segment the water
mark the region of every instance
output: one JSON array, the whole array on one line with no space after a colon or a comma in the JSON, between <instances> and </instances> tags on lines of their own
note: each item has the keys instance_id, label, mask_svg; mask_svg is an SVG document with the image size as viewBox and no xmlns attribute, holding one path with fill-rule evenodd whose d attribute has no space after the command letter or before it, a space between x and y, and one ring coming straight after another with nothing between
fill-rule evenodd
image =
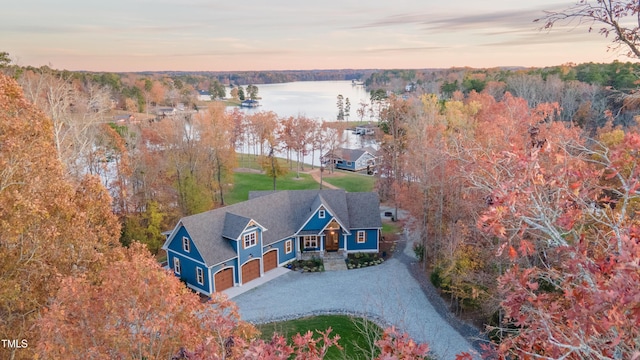
<instances>
[{"instance_id":1,"label":"water","mask_svg":"<svg viewBox=\"0 0 640 360\"><path fill-rule=\"evenodd\" d=\"M360 102L370 105L369 94L362 85L353 86L351 81L309 81L305 82L296 82L273 84L258 84L260 102L261 106L254 108L243 108L243 112L250 113L261 111L272 111L282 118L299 115L320 121L335 121L338 114L337 100L338 95L343 95L345 103L348 97L351 104L349 120L360 120L357 114L357 109L361 107ZM367 114L364 120L368 120Z\"/></svg>"},{"instance_id":2,"label":"water","mask_svg":"<svg viewBox=\"0 0 640 360\"><path fill-rule=\"evenodd\" d=\"M342 95L346 104L347 97L351 104L349 117L344 119L353 121L361 120L357 113L358 108L362 107L361 103L366 104L367 109L370 105L369 94L362 85L353 85L351 81L308 81L273 84L257 84L259 90L260 106L255 108L240 108L244 113L249 114L261 111L272 111L277 114L279 118L286 118L290 116L302 116L319 121L336 121L338 113L338 95ZM352 148L359 148L367 146L378 148L373 139L352 134L351 129L344 132L341 147ZM318 165L320 161L320 154L317 150L312 157L310 153L300 160L306 163ZM237 150L241 152L250 153L249 147L245 146ZM364 121L370 120L368 112L365 112ZM279 152L277 156L286 157L285 153Z\"/></svg>"}]
</instances>

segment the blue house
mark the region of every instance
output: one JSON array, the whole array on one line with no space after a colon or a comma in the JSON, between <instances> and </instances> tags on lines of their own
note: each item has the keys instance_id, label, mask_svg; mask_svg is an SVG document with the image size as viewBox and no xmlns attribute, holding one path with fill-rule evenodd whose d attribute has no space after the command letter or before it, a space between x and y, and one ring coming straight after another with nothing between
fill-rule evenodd
<instances>
[{"instance_id":1,"label":"blue house","mask_svg":"<svg viewBox=\"0 0 640 360\"><path fill-rule=\"evenodd\" d=\"M321 158L321 162L325 165L331 165L338 169L352 171L366 171L369 173L373 171L376 165L376 151L371 148L352 149L342 148L326 152Z\"/></svg>"},{"instance_id":2,"label":"blue house","mask_svg":"<svg viewBox=\"0 0 640 360\"><path fill-rule=\"evenodd\" d=\"M374 193L350 193L343 190L302 190L298 191L268 191L250 192L248 201L182 218L168 236L163 248L167 253L168 266L194 290L207 295L235 286L241 286L278 267L283 266L309 251L321 257L327 252L339 252L345 256L351 252L378 252L381 227L378 196Z\"/></svg>"}]
</instances>

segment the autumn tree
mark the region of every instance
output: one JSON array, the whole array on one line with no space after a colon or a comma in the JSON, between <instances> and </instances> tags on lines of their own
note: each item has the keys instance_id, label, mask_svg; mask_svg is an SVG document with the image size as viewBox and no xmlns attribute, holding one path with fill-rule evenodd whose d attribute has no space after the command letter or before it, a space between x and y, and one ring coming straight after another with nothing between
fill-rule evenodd
<instances>
[{"instance_id":1,"label":"autumn tree","mask_svg":"<svg viewBox=\"0 0 640 360\"><path fill-rule=\"evenodd\" d=\"M37 346L37 353L42 358L106 358L167 359L179 353L182 349L203 352L210 358L225 359L229 350L226 346L230 338L239 343L252 339L258 333L253 326L240 321L237 307L221 294L216 294L210 302L203 302L178 279L160 266L141 245L134 245L122 251L121 259L112 263L97 274L98 281L82 276L67 277L62 280L62 285L37 324L41 330L41 339ZM230 349L232 354L240 349Z\"/></svg>"},{"instance_id":2,"label":"autumn tree","mask_svg":"<svg viewBox=\"0 0 640 360\"><path fill-rule=\"evenodd\" d=\"M199 135L199 145L204 149L204 164L206 164L202 170L207 173L208 183L213 202L224 206L224 190L229 182L236 160L234 130L233 118L227 115L222 104L211 104L205 112L197 115L194 124Z\"/></svg>"},{"instance_id":3,"label":"autumn tree","mask_svg":"<svg viewBox=\"0 0 640 360\"><path fill-rule=\"evenodd\" d=\"M109 196L95 177L86 177L81 182L72 184L66 180L62 165L58 159L54 135L54 125L45 115L26 100L18 83L0 74L0 141L3 145L0 149L0 278L3 285L0 289L0 339L24 339L35 346L40 338L35 323L50 296L60 288L60 277L86 275L104 266L108 260L107 251L117 244L119 228L117 220L111 213ZM33 346L25 349L0 348L0 357L8 359L22 359L33 358Z\"/></svg>"},{"instance_id":4,"label":"autumn tree","mask_svg":"<svg viewBox=\"0 0 640 360\"><path fill-rule=\"evenodd\" d=\"M640 255L636 220L638 182L637 153L640 142L637 132L589 145L566 137L564 141L554 141L554 134L566 132L557 127L546 133L531 133L531 137L550 144L531 151L519 162L521 176L494 193L497 200L483 215L481 224L484 230L499 238L513 265L499 281L505 298L503 302L508 328L503 330L506 335L498 349L504 355L529 356L534 353L543 358L632 358L639 355L637 324L639 320L637 308L638 284L640 279L634 265Z\"/></svg>"},{"instance_id":5,"label":"autumn tree","mask_svg":"<svg viewBox=\"0 0 640 360\"><path fill-rule=\"evenodd\" d=\"M575 22L588 24L590 31L597 29L598 33L606 37L611 36L612 47L615 49L626 48L627 57L640 58L640 38L639 34L640 24L640 6L637 1L627 0L581 0L575 2L573 5L559 11L545 11L545 16L534 21L538 22L542 22L545 29L549 29L562 24L570 24Z\"/></svg>"}]
</instances>

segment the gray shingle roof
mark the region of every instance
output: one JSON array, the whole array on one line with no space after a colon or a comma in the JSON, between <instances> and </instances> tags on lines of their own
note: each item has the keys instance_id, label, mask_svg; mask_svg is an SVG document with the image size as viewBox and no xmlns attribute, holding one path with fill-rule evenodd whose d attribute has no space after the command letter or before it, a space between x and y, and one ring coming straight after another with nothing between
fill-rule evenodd
<instances>
[{"instance_id":1,"label":"gray shingle roof","mask_svg":"<svg viewBox=\"0 0 640 360\"><path fill-rule=\"evenodd\" d=\"M378 196L374 193L348 193L343 190L290 190L288 191L266 191L250 192L248 201L182 218L181 221L208 266L229 260L237 255L230 241L225 238L237 239L248 224L251 218L266 229L263 233L263 247L295 234L314 211L322 204L330 213L334 214L347 229L381 227Z\"/></svg>"}]
</instances>

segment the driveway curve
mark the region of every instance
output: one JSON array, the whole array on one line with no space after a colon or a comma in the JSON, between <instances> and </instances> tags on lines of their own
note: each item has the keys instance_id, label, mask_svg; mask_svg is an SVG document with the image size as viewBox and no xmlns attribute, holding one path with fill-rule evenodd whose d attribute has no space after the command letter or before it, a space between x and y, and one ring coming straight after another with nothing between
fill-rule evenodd
<instances>
[{"instance_id":1,"label":"driveway curve","mask_svg":"<svg viewBox=\"0 0 640 360\"><path fill-rule=\"evenodd\" d=\"M401 249L394 256L380 265L372 267L342 271L330 271L319 273L309 273L289 272L261 286L243 293L232 300L238 305L242 319L252 323L263 323L326 313L341 313L367 315L387 325L393 325L406 332L416 341L428 343L433 354L439 359L454 359L456 354L462 352L475 353L472 344L442 318L426 297L420 285L414 278L399 257L404 256Z\"/></svg>"}]
</instances>

